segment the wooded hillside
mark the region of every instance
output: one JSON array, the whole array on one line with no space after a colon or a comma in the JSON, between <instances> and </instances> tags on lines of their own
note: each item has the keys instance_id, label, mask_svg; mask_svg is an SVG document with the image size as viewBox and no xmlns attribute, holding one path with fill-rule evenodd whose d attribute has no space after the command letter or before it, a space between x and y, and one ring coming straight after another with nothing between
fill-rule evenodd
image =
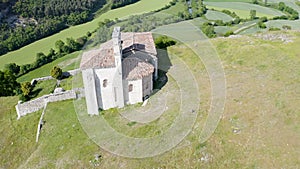
<instances>
[{"instance_id":1,"label":"wooded hillside","mask_svg":"<svg viewBox=\"0 0 300 169\"><path fill-rule=\"evenodd\" d=\"M20 48L35 41L53 34L70 26L83 23L93 19L94 12L102 8L106 4L110 5L112 9L119 7L138 1L139 0L63 0L65 1L57 0L0 0L0 49L0 55Z\"/></svg>"}]
</instances>

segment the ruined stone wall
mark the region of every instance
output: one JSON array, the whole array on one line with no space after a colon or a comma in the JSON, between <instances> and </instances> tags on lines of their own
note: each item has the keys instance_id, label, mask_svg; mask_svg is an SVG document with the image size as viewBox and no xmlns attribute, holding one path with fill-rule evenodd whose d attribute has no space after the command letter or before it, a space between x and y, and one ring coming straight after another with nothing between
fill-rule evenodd
<instances>
[{"instance_id":1,"label":"ruined stone wall","mask_svg":"<svg viewBox=\"0 0 300 169\"><path fill-rule=\"evenodd\" d=\"M63 76L66 77L73 76L81 72L81 70L79 69L73 69L75 70L66 71L68 72L63 72ZM43 77L32 79L31 83L32 85L38 82L39 81L44 81L54 79L52 76L47 76Z\"/></svg>"},{"instance_id":2,"label":"ruined stone wall","mask_svg":"<svg viewBox=\"0 0 300 169\"><path fill-rule=\"evenodd\" d=\"M50 102L54 102L66 100L71 99L76 99L76 94L74 90L69 90L64 92L51 94L42 96L42 97L29 101L24 103L20 103L15 106L18 115L18 119L21 117L26 115L27 114L35 112L41 109L45 106L46 103Z\"/></svg>"}]
</instances>

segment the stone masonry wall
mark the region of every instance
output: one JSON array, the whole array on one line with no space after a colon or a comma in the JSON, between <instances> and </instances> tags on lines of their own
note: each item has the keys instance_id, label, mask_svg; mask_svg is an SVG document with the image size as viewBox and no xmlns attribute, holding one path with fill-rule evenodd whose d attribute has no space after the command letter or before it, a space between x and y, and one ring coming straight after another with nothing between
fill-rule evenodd
<instances>
[{"instance_id":1,"label":"stone masonry wall","mask_svg":"<svg viewBox=\"0 0 300 169\"><path fill-rule=\"evenodd\" d=\"M81 72L81 70L79 69L73 69L75 70L66 71L68 72L63 72L63 76L67 77L76 75L77 74ZM54 79L52 76L47 76L43 77L32 79L31 83L33 86L36 82L40 81L44 81Z\"/></svg>"},{"instance_id":2,"label":"stone masonry wall","mask_svg":"<svg viewBox=\"0 0 300 169\"><path fill-rule=\"evenodd\" d=\"M41 109L45 106L46 103L50 102L54 102L66 100L71 99L76 99L76 94L74 90L69 90L64 92L51 94L42 96L42 97L20 104L20 103L15 106L18 115L18 119L21 117L26 115L27 114L35 112Z\"/></svg>"}]
</instances>

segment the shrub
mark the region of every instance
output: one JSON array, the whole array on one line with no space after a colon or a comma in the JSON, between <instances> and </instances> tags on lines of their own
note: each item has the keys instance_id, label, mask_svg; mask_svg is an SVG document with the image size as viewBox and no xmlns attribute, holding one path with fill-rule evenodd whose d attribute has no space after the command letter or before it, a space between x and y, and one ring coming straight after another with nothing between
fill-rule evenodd
<instances>
[{"instance_id":1,"label":"shrub","mask_svg":"<svg viewBox=\"0 0 300 169\"><path fill-rule=\"evenodd\" d=\"M51 76L56 79L61 79L62 75L62 69L56 66L54 66L50 73Z\"/></svg>"},{"instance_id":2,"label":"shrub","mask_svg":"<svg viewBox=\"0 0 300 169\"><path fill-rule=\"evenodd\" d=\"M268 20L267 17L263 16L265 17L261 17L260 20L260 21L265 22L269 21Z\"/></svg>"},{"instance_id":3,"label":"shrub","mask_svg":"<svg viewBox=\"0 0 300 169\"><path fill-rule=\"evenodd\" d=\"M270 30L268 31L278 31L282 29L276 27L272 27L268 29Z\"/></svg>"},{"instance_id":4,"label":"shrub","mask_svg":"<svg viewBox=\"0 0 300 169\"><path fill-rule=\"evenodd\" d=\"M33 89L33 87L30 82L25 82L21 84L21 89L23 93L22 95L26 97L28 97L31 93Z\"/></svg>"},{"instance_id":5,"label":"shrub","mask_svg":"<svg viewBox=\"0 0 300 169\"><path fill-rule=\"evenodd\" d=\"M283 25L282 28L283 29L287 30L291 30L291 26L287 25Z\"/></svg>"},{"instance_id":6,"label":"shrub","mask_svg":"<svg viewBox=\"0 0 300 169\"><path fill-rule=\"evenodd\" d=\"M231 36L229 35L234 35L234 32L230 30L231 31L227 31L224 35L226 37Z\"/></svg>"},{"instance_id":7,"label":"shrub","mask_svg":"<svg viewBox=\"0 0 300 169\"><path fill-rule=\"evenodd\" d=\"M172 39L166 36L161 36L155 39L155 44L157 48L164 49L168 47L177 44L175 43L177 42Z\"/></svg>"},{"instance_id":8,"label":"shrub","mask_svg":"<svg viewBox=\"0 0 300 169\"><path fill-rule=\"evenodd\" d=\"M265 24L261 21L258 22L258 27L262 29L265 29L266 28L266 24Z\"/></svg>"},{"instance_id":9,"label":"shrub","mask_svg":"<svg viewBox=\"0 0 300 169\"><path fill-rule=\"evenodd\" d=\"M204 23L201 28L201 30L202 30L204 34L206 34L207 37L212 38L216 37L216 32L214 30L214 26L209 23Z\"/></svg>"}]
</instances>

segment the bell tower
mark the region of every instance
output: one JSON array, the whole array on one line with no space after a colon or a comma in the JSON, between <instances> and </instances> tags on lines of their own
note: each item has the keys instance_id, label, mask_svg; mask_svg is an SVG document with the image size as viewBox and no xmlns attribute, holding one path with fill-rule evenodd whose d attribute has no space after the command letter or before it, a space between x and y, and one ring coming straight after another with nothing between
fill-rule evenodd
<instances>
[{"instance_id":1,"label":"bell tower","mask_svg":"<svg viewBox=\"0 0 300 169\"><path fill-rule=\"evenodd\" d=\"M113 47L114 53L115 63L116 69L115 73L113 86L114 100L117 107L124 107L124 101L123 88L122 69L122 53L121 34L120 27L115 27L112 34Z\"/></svg>"}]
</instances>

